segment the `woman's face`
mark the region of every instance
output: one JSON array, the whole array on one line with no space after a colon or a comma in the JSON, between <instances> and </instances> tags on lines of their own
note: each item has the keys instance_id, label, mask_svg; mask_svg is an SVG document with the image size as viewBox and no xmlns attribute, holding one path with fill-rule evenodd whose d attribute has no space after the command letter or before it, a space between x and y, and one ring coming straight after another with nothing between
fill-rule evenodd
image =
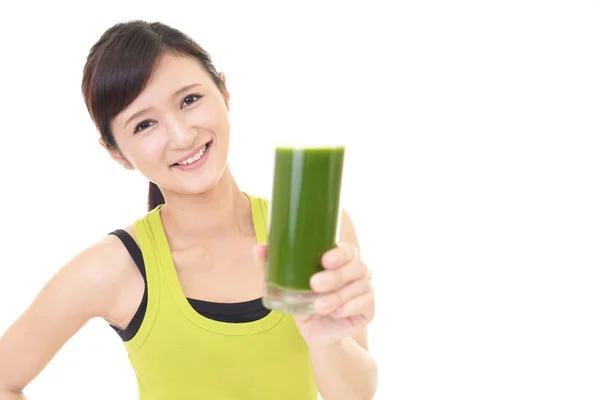
<instances>
[{"instance_id":1,"label":"woman's face","mask_svg":"<svg viewBox=\"0 0 600 400\"><path fill-rule=\"evenodd\" d=\"M183 194L195 194L204 192L215 186L226 169L230 135L228 108L229 94L225 89L220 90L196 58L176 56L167 54L159 62L146 87L137 98L112 121L111 128L121 154L117 151L111 151L111 156L128 169L136 169L149 180L157 184L166 196L171 192Z\"/></svg>"}]
</instances>

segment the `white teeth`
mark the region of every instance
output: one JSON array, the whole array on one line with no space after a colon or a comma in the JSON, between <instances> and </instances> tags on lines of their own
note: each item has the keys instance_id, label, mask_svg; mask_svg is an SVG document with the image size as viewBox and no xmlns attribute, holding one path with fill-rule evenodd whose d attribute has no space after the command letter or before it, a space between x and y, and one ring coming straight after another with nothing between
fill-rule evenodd
<instances>
[{"instance_id":1,"label":"white teeth","mask_svg":"<svg viewBox=\"0 0 600 400\"><path fill-rule=\"evenodd\" d=\"M199 159L200 159L206 150L208 146L208 142L200 151L193 156L184 161L183 161L177 164L182 165L186 165L190 164Z\"/></svg>"}]
</instances>

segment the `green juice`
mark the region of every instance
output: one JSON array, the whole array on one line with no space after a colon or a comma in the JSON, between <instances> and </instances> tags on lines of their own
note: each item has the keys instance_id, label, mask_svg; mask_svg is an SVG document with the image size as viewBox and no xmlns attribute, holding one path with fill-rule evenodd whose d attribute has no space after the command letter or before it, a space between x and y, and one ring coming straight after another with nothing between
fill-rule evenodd
<instances>
[{"instance_id":1,"label":"green juice","mask_svg":"<svg viewBox=\"0 0 600 400\"><path fill-rule=\"evenodd\" d=\"M309 280L313 274L323 270L321 258L324 253L336 246L340 197L345 147L290 148L280 147L276 148L272 197L270 201L267 270L267 285L279 292L279 301L285 303L287 298L299 306L295 308L283 306L278 308L286 310L296 310L302 308L300 296L292 299L289 294L311 291ZM266 301L273 308L273 302Z\"/></svg>"}]
</instances>

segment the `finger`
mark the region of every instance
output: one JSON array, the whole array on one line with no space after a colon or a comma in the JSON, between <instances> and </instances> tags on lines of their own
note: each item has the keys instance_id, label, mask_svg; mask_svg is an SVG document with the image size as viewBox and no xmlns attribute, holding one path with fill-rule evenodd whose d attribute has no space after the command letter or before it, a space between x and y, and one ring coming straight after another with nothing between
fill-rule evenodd
<instances>
[{"instance_id":1,"label":"finger","mask_svg":"<svg viewBox=\"0 0 600 400\"><path fill-rule=\"evenodd\" d=\"M339 290L332 293L326 294L318 298L315 302L314 306L317 313L323 315L329 314L338 308L342 307L347 303L353 299L371 291L371 285L369 281L365 279L361 279L353 282Z\"/></svg>"},{"instance_id":2,"label":"finger","mask_svg":"<svg viewBox=\"0 0 600 400\"><path fill-rule=\"evenodd\" d=\"M266 243L260 243L255 245L253 249L255 261L259 263L265 263L267 256L268 251L268 247Z\"/></svg>"},{"instance_id":3,"label":"finger","mask_svg":"<svg viewBox=\"0 0 600 400\"><path fill-rule=\"evenodd\" d=\"M325 269L334 269L339 268L349 263L355 259L359 258L358 250L356 247L346 243L341 242L334 248L329 250L322 256L321 261L322 264Z\"/></svg>"},{"instance_id":4,"label":"finger","mask_svg":"<svg viewBox=\"0 0 600 400\"><path fill-rule=\"evenodd\" d=\"M369 272L367 268L358 258L357 260L338 269L321 271L313 275L310 281L311 287L315 292L324 293L338 290L353 281L365 278Z\"/></svg>"},{"instance_id":5,"label":"finger","mask_svg":"<svg viewBox=\"0 0 600 400\"><path fill-rule=\"evenodd\" d=\"M374 314L374 291L370 291L362 295L354 298L353 298L346 303L341 307L337 309L333 312L333 318L344 318L349 317L362 316L366 317L369 322L372 319Z\"/></svg>"}]
</instances>

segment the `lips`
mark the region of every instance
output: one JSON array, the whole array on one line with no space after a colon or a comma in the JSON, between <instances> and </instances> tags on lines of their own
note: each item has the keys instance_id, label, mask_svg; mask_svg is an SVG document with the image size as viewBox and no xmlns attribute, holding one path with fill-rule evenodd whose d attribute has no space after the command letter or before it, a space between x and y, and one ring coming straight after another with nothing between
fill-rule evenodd
<instances>
[{"instance_id":1,"label":"lips","mask_svg":"<svg viewBox=\"0 0 600 400\"><path fill-rule=\"evenodd\" d=\"M181 159L177 162L171 165L172 166L183 166L190 165L201 158L206 151L210 146L212 144L212 140L211 140L196 150L196 151Z\"/></svg>"},{"instance_id":2,"label":"lips","mask_svg":"<svg viewBox=\"0 0 600 400\"><path fill-rule=\"evenodd\" d=\"M207 143L202 147L194 154L180 162L175 164L171 165L171 168L183 172L196 170L202 167L210 156L211 151L212 147L212 141Z\"/></svg>"}]
</instances>

